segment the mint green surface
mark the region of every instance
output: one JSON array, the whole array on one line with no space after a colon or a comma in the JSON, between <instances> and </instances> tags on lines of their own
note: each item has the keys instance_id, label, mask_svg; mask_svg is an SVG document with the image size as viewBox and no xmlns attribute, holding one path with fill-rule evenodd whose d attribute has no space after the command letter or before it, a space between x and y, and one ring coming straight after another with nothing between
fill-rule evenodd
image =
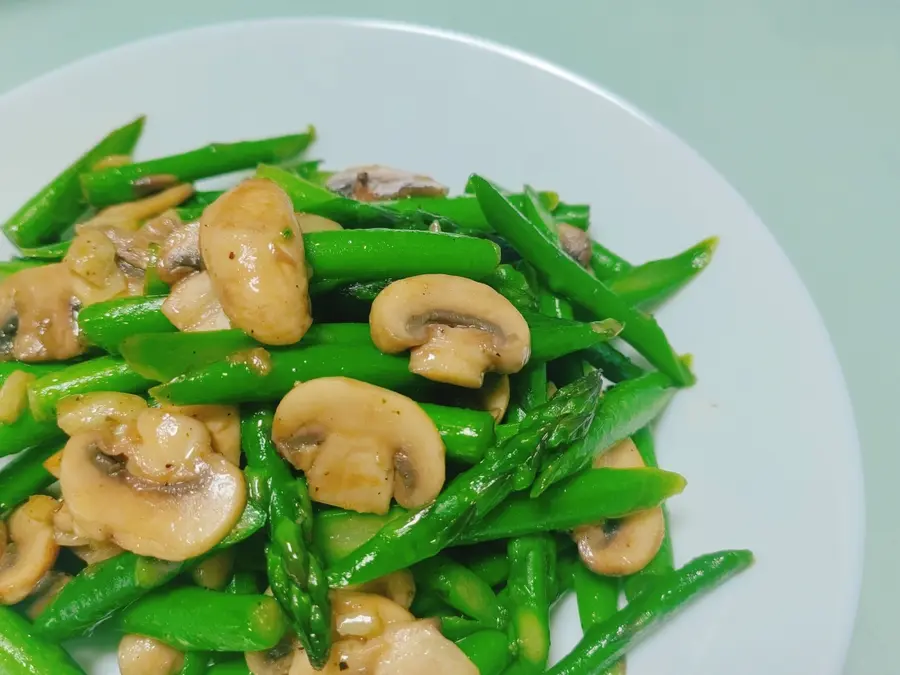
<instances>
[{"instance_id":1,"label":"mint green surface","mask_svg":"<svg viewBox=\"0 0 900 675\"><path fill-rule=\"evenodd\" d=\"M354 16L409 21L474 34L528 51L588 77L629 100L674 131L708 159L746 198L769 226L804 279L826 321L841 360L855 406L866 470L868 531L866 569L859 620L847 670L848 675L893 673L900 656L895 607L900 606L900 545L895 516L900 500L893 483L900 470L900 454L893 445L900 436L900 416L894 411L900 367L895 351L897 262L900 237L900 3L890 0L645 0L638 2L595 0L540 2L535 0L345 1L156 0L151 4L121 0L0 0L0 92L82 56L160 32L247 17L298 15Z\"/></svg>"}]
</instances>

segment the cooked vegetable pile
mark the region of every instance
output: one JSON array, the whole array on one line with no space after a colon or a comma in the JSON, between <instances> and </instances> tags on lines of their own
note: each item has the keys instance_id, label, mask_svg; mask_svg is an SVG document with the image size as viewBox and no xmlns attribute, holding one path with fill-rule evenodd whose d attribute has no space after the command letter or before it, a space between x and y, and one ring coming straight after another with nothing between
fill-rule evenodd
<instances>
[{"instance_id":1,"label":"cooked vegetable pile","mask_svg":"<svg viewBox=\"0 0 900 675\"><path fill-rule=\"evenodd\" d=\"M123 675L305 675L497 675L622 673L626 651L662 619L752 564L750 551L721 551L674 568L664 502L684 489L684 478L658 467L649 425L694 377L651 313L709 264L717 241L705 241L672 258L634 266L588 237L589 206L563 203L555 192L509 192L475 174L458 197L430 177L374 165L331 173L302 157L315 133L206 147L141 163L130 159L145 122L139 119L109 134L26 203L3 227L20 256L0 265L0 455L16 455L0 473L0 663L3 673L84 673L59 644L101 630L120 634L118 658ZM548 668L551 607L574 590L585 637L560 663ZM257 172L224 192L196 191L194 181L244 169ZM641 358L631 359L611 342L625 341Z\"/></svg>"}]
</instances>

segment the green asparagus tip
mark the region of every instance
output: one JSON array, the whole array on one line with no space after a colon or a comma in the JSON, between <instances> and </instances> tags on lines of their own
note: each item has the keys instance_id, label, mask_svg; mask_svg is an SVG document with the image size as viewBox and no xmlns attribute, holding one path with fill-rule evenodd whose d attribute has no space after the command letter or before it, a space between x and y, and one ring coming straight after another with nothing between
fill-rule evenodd
<instances>
[{"instance_id":1,"label":"green asparagus tip","mask_svg":"<svg viewBox=\"0 0 900 675\"><path fill-rule=\"evenodd\" d=\"M307 128L307 133L310 137L310 142L317 140L317 132L315 126L310 123Z\"/></svg>"},{"instance_id":2,"label":"green asparagus tip","mask_svg":"<svg viewBox=\"0 0 900 675\"><path fill-rule=\"evenodd\" d=\"M692 371L692 370L694 362L694 358L692 354L685 354L680 357L680 360L687 370ZM691 371L691 375L693 376L693 374Z\"/></svg>"},{"instance_id":3,"label":"green asparagus tip","mask_svg":"<svg viewBox=\"0 0 900 675\"><path fill-rule=\"evenodd\" d=\"M604 319L606 320L597 321L590 323L593 331L610 338L616 337L624 328L623 324L613 319Z\"/></svg>"},{"instance_id":4,"label":"green asparagus tip","mask_svg":"<svg viewBox=\"0 0 900 675\"><path fill-rule=\"evenodd\" d=\"M694 247L695 254L692 261L692 267L698 270L703 270L709 265L719 244L719 236L712 236L702 241Z\"/></svg>"}]
</instances>

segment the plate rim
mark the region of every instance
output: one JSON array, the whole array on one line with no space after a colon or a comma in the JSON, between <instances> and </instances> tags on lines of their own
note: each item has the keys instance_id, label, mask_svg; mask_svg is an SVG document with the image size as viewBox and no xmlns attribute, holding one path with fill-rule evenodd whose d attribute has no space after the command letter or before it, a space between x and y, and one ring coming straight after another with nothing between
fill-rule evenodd
<instances>
[{"instance_id":1,"label":"plate rim","mask_svg":"<svg viewBox=\"0 0 900 675\"><path fill-rule=\"evenodd\" d=\"M31 89L40 89L58 78L65 78L69 71L88 66L95 61L101 61L113 53L140 49L190 34L226 32L246 26L282 25L287 24L347 26L375 30L408 33L459 43L468 47L489 52L540 70L608 101L693 158L738 200L755 222L760 234L785 266L785 272L793 279L812 312L812 317L827 346L828 375L837 385L842 411L838 424L845 438L843 457L845 468L853 474L847 476L846 503L853 506L854 513L847 514L857 525L853 561L853 577L850 589L854 610L846 615L843 643L839 652L845 664L858 620L861 590L864 576L865 548L867 533L865 482L859 431L850 390L832 338L820 310L803 279L770 229L742 193L710 162L696 149L654 117L611 90L571 70L524 50L468 33L403 21L369 18L356 18L332 15L302 16L279 15L265 18L249 18L210 23L159 33L108 47L56 67L0 93L0 109L15 98L28 95Z\"/></svg>"}]
</instances>

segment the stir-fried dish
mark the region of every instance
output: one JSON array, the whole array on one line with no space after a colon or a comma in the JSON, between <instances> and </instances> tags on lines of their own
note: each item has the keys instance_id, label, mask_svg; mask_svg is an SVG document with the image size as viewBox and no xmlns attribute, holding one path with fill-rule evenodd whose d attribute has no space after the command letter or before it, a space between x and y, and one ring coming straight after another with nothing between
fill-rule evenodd
<instances>
[{"instance_id":1,"label":"stir-fried dish","mask_svg":"<svg viewBox=\"0 0 900 675\"><path fill-rule=\"evenodd\" d=\"M749 551L720 551L675 568L665 502L685 489L683 477L658 467L650 427L677 391L694 383L690 359L677 353L651 313L709 265L717 240L709 239L671 258L634 265L590 238L588 205L564 203L554 191L507 191L475 174L458 197L428 175L376 165L331 172L303 156L315 133L212 146L148 161L131 160L145 121L140 119L109 134L28 201L3 226L18 255L0 268L0 455L16 455L0 472L0 668L5 673L85 673L59 644L96 633L119 634L118 663L122 675L422 675L621 674L628 648L674 611L750 565ZM568 656L549 666L551 608L574 591L585 636ZM202 178L255 170L223 193L197 189Z\"/></svg>"}]
</instances>

